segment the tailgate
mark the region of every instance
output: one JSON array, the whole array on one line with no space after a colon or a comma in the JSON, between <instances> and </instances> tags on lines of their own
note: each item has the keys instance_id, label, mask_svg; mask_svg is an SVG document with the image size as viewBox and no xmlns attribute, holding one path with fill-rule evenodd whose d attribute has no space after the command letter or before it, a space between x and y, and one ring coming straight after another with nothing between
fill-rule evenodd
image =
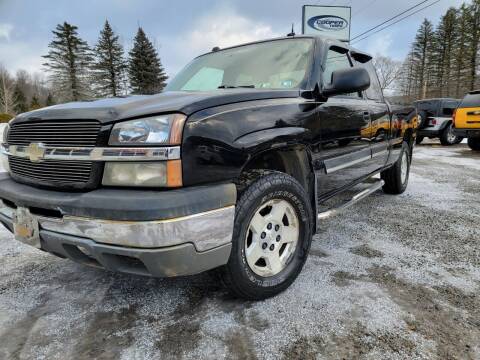
<instances>
[{"instance_id":1,"label":"tailgate","mask_svg":"<svg viewBox=\"0 0 480 360\"><path fill-rule=\"evenodd\" d=\"M471 107L467 108L458 108L456 112L455 121L455 128L460 129L480 129L480 107Z\"/></svg>"}]
</instances>

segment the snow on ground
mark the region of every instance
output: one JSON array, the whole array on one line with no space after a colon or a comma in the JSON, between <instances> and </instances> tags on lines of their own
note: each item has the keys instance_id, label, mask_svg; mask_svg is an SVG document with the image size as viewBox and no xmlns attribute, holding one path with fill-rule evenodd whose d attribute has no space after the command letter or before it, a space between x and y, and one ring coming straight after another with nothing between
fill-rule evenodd
<instances>
[{"instance_id":1,"label":"snow on ground","mask_svg":"<svg viewBox=\"0 0 480 360\"><path fill-rule=\"evenodd\" d=\"M0 358L28 358L53 359L76 358L154 358L311 359L318 358L411 359L480 358L480 226L479 158L463 144L448 148L430 143L416 147L409 188L399 197L378 192L340 215L321 223L304 270L292 287L275 298L260 302L246 302L233 299L210 274L178 279L154 279L113 273L78 265L17 243L5 229L0 232Z\"/></svg>"}]
</instances>

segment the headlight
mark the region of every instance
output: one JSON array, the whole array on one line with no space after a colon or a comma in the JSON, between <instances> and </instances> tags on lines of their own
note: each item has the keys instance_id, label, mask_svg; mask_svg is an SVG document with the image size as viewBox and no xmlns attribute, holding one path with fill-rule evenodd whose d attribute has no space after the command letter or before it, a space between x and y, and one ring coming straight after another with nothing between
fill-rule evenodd
<instances>
[{"instance_id":1,"label":"headlight","mask_svg":"<svg viewBox=\"0 0 480 360\"><path fill-rule=\"evenodd\" d=\"M128 145L178 145L181 143L183 128L185 122L186 116L182 114L170 114L168 115L161 115L118 123L113 128L109 141L109 145L119 145L123 146Z\"/></svg>"}]
</instances>

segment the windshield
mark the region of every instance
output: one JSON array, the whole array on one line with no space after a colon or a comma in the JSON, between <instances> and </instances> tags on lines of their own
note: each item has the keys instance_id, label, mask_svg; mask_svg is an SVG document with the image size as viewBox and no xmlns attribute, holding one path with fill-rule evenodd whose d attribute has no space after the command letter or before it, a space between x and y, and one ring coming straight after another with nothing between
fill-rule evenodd
<instances>
[{"instance_id":1,"label":"windshield","mask_svg":"<svg viewBox=\"0 0 480 360\"><path fill-rule=\"evenodd\" d=\"M178 75L174 77L167 87L165 91L206 91L227 88L243 87L265 89L289 89L298 88L304 80L311 57L313 45L313 39L288 39L247 45L211 53L197 58L183 69Z\"/></svg>"},{"instance_id":2,"label":"windshield","mask_svg":"<svg viewBox=\"0 0 480 360\"><path fill-rule=\"evenodd\" d=\"M466 95L462 102L460 106L461 108L480 107L480 91L476 91Z\"/></svg>"}]
</instances>

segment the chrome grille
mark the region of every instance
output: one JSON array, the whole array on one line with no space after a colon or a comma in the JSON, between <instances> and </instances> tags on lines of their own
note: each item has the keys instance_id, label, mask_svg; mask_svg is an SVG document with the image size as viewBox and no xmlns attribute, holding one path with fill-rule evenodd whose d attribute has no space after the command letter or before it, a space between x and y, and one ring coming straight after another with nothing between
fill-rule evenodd
<instances>
[{"instance_id":1,"label":"chrome grille","mask_svg":"<svg viewBox=\"0 0 480 360\"><path fill-rule=\"evenodd\" d=\"M42 143L47 146L68 146L73 147L77 146L88 147L94 147L96 144L101 125L97 120L89 120L79 121L81 120L69 121L65 120L61 121L46 121L12 124L8 134L7 143L11 145L21 145L28 146L31 142Z\"/></svg>"},{"instance_id":2,"label":"chrome grille","mask_svg":"<svg viewBox=\"0 0 480 360\"><path fill-rule=\"evenodd\" d=\"M48 160L36 163L33 163L28 159L9 156L9 164L12 175L28 182L48 186L65 186L83 188L87 184L91 182L93 162L83 161L62 161Z\"/></svg>"},{"instance_id":3,"label":"chrome grille","mask_svg":"<svg viewBox=\"0 0 480 360\"><path fill-rule=\"evenodd\" d=\"M41 186L80 189L89 189L98 186L103 165L89 161L45 160L38 162L33 162L29 159L9 155L9 163L12 177L18 181ZM8 145L27 146L33 143L41 143L46 146L55 147L95 147L102 125L96 120L57 120L55 121L43 121L11 124L7 139Z\"/></svg>"}]
</instances>

